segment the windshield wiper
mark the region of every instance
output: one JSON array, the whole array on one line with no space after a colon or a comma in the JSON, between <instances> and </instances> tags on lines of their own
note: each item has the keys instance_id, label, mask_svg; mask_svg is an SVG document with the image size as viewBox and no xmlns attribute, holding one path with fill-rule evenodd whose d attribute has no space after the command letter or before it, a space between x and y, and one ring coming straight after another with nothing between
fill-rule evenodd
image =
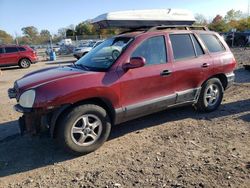
<instances>
[{"instance_id":1,"label":"windshield wiper","mask_svg":"<svg viewBox=\"0 0 250 188\"><path fill-rule=\"evenodd\" d=\"M80 64L75 64L77 63L73 62L72 63L74 67L80 69L78 68L82 69L86 69L86 67Z\"/></svg>"},{"instance_id":2,"label":"windshield wiper","mask_svg":"<svg viewBox=\"0 0 250 188\"><path fill-rule=\"evenodd\" d=\"M75 66L73 67L77 67L77 64L76 66L75 61L70 62Z\"/></svg>"},{"instance_id":3,"label":"windshield wiper","mask_svg":"<svg viewBox=\"0 0 250 188\"><path fill-rule=\"evenodd\" d=\"M76 66L78 66L85 70L89 71L91 69L89 67L81 64L76 64Z\"/></svg>"}]
</instances>

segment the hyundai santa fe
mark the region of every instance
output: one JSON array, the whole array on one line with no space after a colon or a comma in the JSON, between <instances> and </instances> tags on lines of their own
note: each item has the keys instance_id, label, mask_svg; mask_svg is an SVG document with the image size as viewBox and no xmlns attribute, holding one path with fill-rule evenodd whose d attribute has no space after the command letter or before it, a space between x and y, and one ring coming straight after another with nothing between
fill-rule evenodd
<instances>
[{"instance_id":1,"label":"hyundai santa fe","mask_svg":"<svg viewBox=\"0 0 250 188\"><path fill-rule=\"evenodd\" d=\"M221 103L225 90L232 85L235 76L233 72L236 65L235 59L224 40L217 33L205 30L177 29L159 28L155 27L154 29L125 33L106 40L74 64L68 66L48 68L30 73L15 82L14 87L9 89L9 97L17 100L15 107L16 111L24 113L19 122L22 133L36 134L45 129L49 129L51 136L57 139L59 144L69 151L78 154L85 154L93 151L100 147L109 137L111 126L169 108L187 105L193 105L197 111L210 112L216 110Z\"/></svg>"}]
</instances>

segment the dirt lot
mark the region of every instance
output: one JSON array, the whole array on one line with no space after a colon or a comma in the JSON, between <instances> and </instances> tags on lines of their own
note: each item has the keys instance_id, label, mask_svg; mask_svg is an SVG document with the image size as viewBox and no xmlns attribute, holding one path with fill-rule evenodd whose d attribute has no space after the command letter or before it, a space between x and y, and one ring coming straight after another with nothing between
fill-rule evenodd
<instances>
[{"instance_id":1,"label":"dirt lot","mask_svg":"<svg viewBox=\"0 0 250 188\"><path fill-rule=\"evenodd\" d=\"M236 70L236 84L226 92L222 105L217 111L207 114L197 113L190 107L165 111L113 127L110 139L96 152L80 157L75 157L65 153L58 148L51 139L44 136L38 138L12 136L0 141L0 187L202 187L250 187L250 73L242 68L242 64L250 64L250 50L241 51L237 48L234 52L238 61L238 70ZM7 89L13 85L13 81L29 71L44 67L46 63L38 63L28 70L16 69L8 69L3 71L3 75L0 79L0 126L16 127L16 121L20 115L12 110L12 105L16 102L7 98Z\"/></svg>"}]
</instances>

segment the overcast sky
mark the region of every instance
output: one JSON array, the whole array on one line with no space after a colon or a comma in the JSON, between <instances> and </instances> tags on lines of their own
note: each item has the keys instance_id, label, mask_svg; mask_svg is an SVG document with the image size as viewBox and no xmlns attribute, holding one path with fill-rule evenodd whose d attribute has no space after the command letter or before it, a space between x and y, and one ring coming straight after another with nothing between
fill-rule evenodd
<instances>
[{"instance_id":1,"label":"overcast sky","mask_svg":"<svg viewBox=\"0 0 250 188\"><path fill-rule=\"evenodd\" d=\"M21 28L27 26L36 26L39 30L46 29L55 34L59 28L66 27L72 24L76 25L82 21L93 18L100 14L113 11L125 10L144 9L173 8L178 8L191 10L195 14L200 13L207 17L210 20L218 14L223 15L230 9L240 10L247 14L248 8L248 0L209 0L205 1L197 0L0 0L0 29L4 30L13 35L16 33L20 36L21 32Z\"/></svg>"}]
</instances>

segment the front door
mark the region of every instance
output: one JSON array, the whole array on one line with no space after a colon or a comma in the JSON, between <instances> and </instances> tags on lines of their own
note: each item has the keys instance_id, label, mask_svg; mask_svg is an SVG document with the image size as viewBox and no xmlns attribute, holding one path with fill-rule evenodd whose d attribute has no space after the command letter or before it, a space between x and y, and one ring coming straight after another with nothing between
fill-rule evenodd
<instances>
[{"instance_id":1,"label":"front door","mask_svg":"<svg viewBox=\"0 0 250 188\"><path fill-rule=\"evenodd\" d=\"M159 36L152 36L148 38L141 41L139 46L135 47L130 57L143 57L146 61L146 65L143 67L128 70L126 73L125 71L121 77L120 75L121 93L122 93L121 98L122 105L125 112L125 119L128 120L158 111L167 108L167 106L175 103L176 97L174 90L173 84L172 64L168 62L167 48L166 47L165 36L161 35Z\"/></svg>"},{"instance_id":2,"label":"front door","mask_svg":"<svg viewBox=\"0 0 250 188\"><path fill-rule=\"evenodd\" d=\"M17 48L18 47L5 47L5 53L3 53L1 58L2 64L7 65L13 65L18 64L19 52Z\"/></svg>"}]
</instances>

